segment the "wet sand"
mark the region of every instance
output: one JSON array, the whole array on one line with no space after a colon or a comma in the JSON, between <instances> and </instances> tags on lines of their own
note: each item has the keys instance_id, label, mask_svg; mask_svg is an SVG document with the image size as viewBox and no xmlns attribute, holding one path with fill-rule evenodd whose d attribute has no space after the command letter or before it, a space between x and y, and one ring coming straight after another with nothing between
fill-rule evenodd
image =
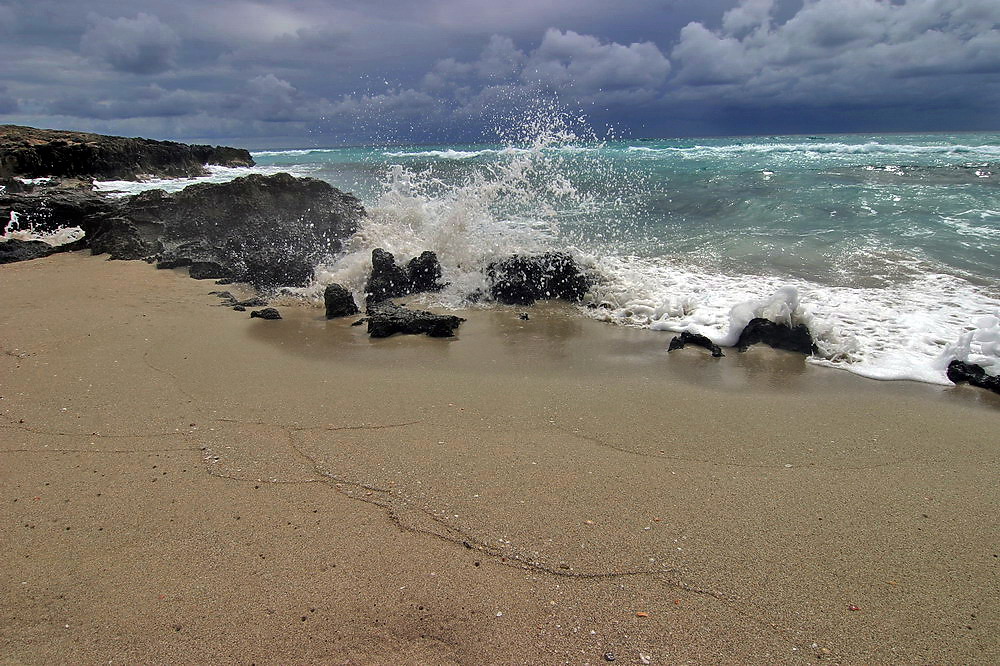
<instances>
[{"instance_id":1,"label":"wet sand","mask_svg":"<svg viewBox=\"0 0 1000 666\"><path fill-rule=\"evenodd\" d=\"M526 322L515 311L471 311L456 340L403 337L372 341L348 320L327 322L318 308L282 307L283 321L248 320L207 293L217 287L172 271L75 254L0 267L0 559L0 663L482 664L875 663L987 664L1000 662L1000 531L997 527L1000 397L972 388L878 383L806 364L801 357L760 348L714 360L697 347L666 354L667 335L613 328L550 305L532 309Z\"/></svg>"}]
</instances>

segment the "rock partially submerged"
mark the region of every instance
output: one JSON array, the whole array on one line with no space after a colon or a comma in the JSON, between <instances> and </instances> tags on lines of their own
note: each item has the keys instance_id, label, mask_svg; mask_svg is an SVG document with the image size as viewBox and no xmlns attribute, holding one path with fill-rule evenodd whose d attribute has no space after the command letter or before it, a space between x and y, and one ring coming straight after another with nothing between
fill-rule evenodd
<instances>
[{"instance_id":1,"label":"rock partially submerged","mask_svg":"<svg viewBox=\"0 0 1000 666\"><path fill-rule=\"evenodd\" d=\"M668 352L683 348L689 344L703 347L711 352L712 357L723 357L724 355L721 348L710 340L707 336L691 333L688 331L682 331L679 335L674 337L670 342L668 348Z\"/></svg>"},{"instance_id":2,"label":"rock partially submerged","mask_svg":"<svg viewBox=\"0 0 1000 666\"><path fill-rule=\"evenodd\" d=\"M591 280L582 270L570 254L562 252L550 252L536 256L514 255L505 259L491 263L487 268L490 295L498 302L510 305L530 305L540 299L561 299L573 302L581 301L591 285Z\"/></svg>"},{"instance_id":3,"label":"rock partially submerged","mask_svg":"<svg viewBox=\"0 0 1000 666\"><path fill-rule=\"evenodd\" d=\"M984 368L977 364L968 363L957 360L952 360L947 369L947 373L948 379L957 384L965 381L971 385L990 390L1000 394L1000 376L994 376L987 374Z\"/></svg>"},{"instance_id":4,"label":"rock partially submerged","mask_svg":"<svg viewBox=\"0 0 1000 666\"><path fill-rule=\"evenodd\" d=\"M801 324L791 326L774 322L765 318L754 318L747 325L742 332L735 346L741 351L746 351L752 344L764 343L774 348L811 355L817 350L807 325Z\"/></svg>"},{"instance_id":5,"label":"rock partially submerged","mask_svg":"<svg viewBox=\"0 0 1000 666\"><path fill-rule=\"evenodd\" d=\"M440 291L445 286L439 282L443 271L435 252L427 251L409 261L405 270L397 264L393 254L381 248L377 248L372 251L372 269L365 287L366 297L366 304L371 305L390 299L413 293Z\"/></svg>"},{"instance_id":6,"label":"rock partially submerged","mask_svg":"<svg viewBox=\"0 0 1000 666\"><path fill-rule=\"evenodd\" d=\"M360 311L351 292L339 284L334 283L327 285L324 291L324 296L325 314L327 319L336 318L358 314Z\"/></svg>"},{"instance_id":7,"label":"rock partially submerged","mask_svg":"<svg viewBox=\"0 0 1000 666\"><path fill-rule=\"evenodd\" d=\"M410 260L407 265L407 276L409 280L411 293L434 292L441 291L446 285L440 282L442 275L442 268L435 252L431 251L424 251L418 256Z\"/></svg>"},{"instance_id":8,"label":"rock partially submerged","mask_svg":"<svg viewBox=\"0 0 1000 666\"><path fill-rule=\"evenodd\" d=\"M205 175L205 165L239 166L253 166L254 162L249 152L243 149L217 146L197 145L60 130L51 130L12 125L0 125L0 180L15 177L33 178L50 176L63 177L88 177L106 179L136 179L142 176L186 177Z\"/></svg>"},{"instance_id":9,"label":"rock partially submerged","mask_svg":"<svg viewBox=\"0 0 1000 666\"><path fill-rule=\"evenodd\" d=\"M249 307L261 307L267 305L267 301L260 297L253 297L241 301L234 296L230 291L212 291L208 294L214 295L222 299L221 306L227 307L231 307L235 310L240 311L244 311Z\"/></svg>"},{"instance_id":10,"label":"rock partially submerged","mask_svg":"<svg viewBox=\"0 0 1000 666\"><path fill-rule=\"evenodd\" d=\"M366 297L366 303L370 305L392 298L404 296L410 292L410 279L406 272L396 264L393 254L381 248L377 248L372 251L372 269L365 287Z\"/></svg>"},{"instance_id":11,"label":"rock partially submerged","mask_svg":"<svg viewBox=\"0 0 1000 666\"><path fill-rule=\"evenodd\" d=\"M411 334L425 334L431 337L451 337L459 325L466 319L452 315L442 315L420 310L411 309L384 302L369 307L367 313L367 329L370 336L376 338L388 337L396 333Z\"/></svg>"}]
</instances>

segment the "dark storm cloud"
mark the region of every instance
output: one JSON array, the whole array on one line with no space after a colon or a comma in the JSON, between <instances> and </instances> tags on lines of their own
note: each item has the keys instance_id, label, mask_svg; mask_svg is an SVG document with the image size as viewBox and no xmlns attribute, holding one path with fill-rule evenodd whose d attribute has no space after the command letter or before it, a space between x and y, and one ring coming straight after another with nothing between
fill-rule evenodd
<instances>
[{"instance_id":1,"label":"dark storm cloud","mask_svg":"<svg viewBox=\"0 0 1000 666\"><path fill-rule=\"evenodd\" d=\"M104 61L118 71L137 74L154 74L163 72L171 68L180 40L175 31L156 17L140 12L135 18L122 17L113 19L98 16L82 37L80 47L82 53Z\"/></svg>"},{"instance_id":2,"label":"dark storm cloud","mask_svg":"<svg viewBox=\"0 0 1000 666\"><path fill-rule=\"evenodd\" d=\"M0 114L11 114L16 113L19 109L19 105L17 99L9 95L5 86L0 85Z\"/></svg>"},{"instance_id":3,"label":"dark storm cloud","mask_svg":"<svg viewBox=\"0 0 1000 666\"><path fill-rule=\"evenodd\" d=\"M66 3L60 0L0 1L0 121L184 138L307 137L311 131L327 142L480 138L482 129L544 97L638 135L686 133L996 128L1000 88L1000 1L987 0L638 0L609 3L604 0L483 0L371 1L135 0L126 5L117 0Z\"/></svg>"},{"instance_id":4,"label":"dark storm cloud","mask_svg":"<svg viewBox=\"0 0 1000 666\"><path fill-rule=\"evenodd\" d=\"M774 0L746 0L724 14L717 28L693 21L682 29L670 56L676 70L672 95L673 105L710 106L717 110L728 108L737 115L774 108L786 112L795 109L829 128L851 116L855 124L866 106L871 112L870 129L907 129L916 125L928 130L927 121L933 119L941 124L935 129L958 129L1000 100L1000 30L1000 4L993 0L934 0L893 3L870 0L815 0L807 3L783 24L776 21ZM886 126L893 116L901 123L896 127ZM1000 124L994 115L993 129Z\"/></svg>"}]
</instances>

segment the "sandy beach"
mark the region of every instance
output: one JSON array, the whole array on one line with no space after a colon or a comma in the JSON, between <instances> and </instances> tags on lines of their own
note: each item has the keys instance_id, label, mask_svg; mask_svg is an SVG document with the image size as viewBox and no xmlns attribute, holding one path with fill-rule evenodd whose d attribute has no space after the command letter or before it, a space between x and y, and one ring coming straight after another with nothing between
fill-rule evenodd
<instances>
[{"instance_id":1,"label":"sandy beach","mask_svg":"<svg viewBox=\"0 0 1000 666\"><path fill-rule=\"evenodd\" d=\"M683 664L992 664L1000 662L1000 549L997 433L1000 429L1000 397L978 389L869 381L762 347L716 360L697 347L666 354L668 335L604 325L555 306L534 307L523 322L518 309L470 311L455 340L403 337L372 341L350 318L327 322L319 308L277 304L285 319L264 322L219 306L212 282L190 280L185 273L75 253L0 267L0 559L0 664Z\"/></svg>"}]
</instances>

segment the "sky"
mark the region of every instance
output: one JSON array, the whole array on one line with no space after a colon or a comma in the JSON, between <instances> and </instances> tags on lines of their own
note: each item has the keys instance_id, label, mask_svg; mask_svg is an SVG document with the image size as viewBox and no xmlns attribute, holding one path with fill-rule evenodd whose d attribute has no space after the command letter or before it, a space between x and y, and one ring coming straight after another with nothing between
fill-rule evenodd
<instances>
[{"instance_id":1,"label":"sky","mask_svg":"<svg viewBox=\"0 0 1000 666\"><path fill-rule=\"evenodd\" d=\"M359 0L87 0L0 0L0 122L135 136L230 143L254 148L300 147L376 143L427 143L487 140L541 103L583 116L595 131L628 138L729 135L1000 130L1000 0Z\"/></svg>"}]
</instances>

